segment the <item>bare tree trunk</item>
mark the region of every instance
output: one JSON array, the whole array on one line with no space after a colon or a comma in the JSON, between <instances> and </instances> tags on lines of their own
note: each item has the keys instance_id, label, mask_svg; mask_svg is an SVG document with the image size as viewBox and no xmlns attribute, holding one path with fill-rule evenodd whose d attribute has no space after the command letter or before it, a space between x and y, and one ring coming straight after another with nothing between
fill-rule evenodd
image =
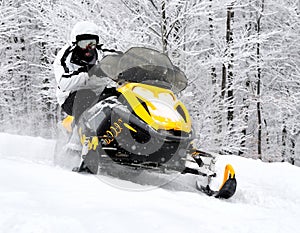
<instances>
[{"instance_id":1,"label":"bare tree trunk","mask_svg":"<svg viewBox=\"0 0 300 233\"><path fill-rule=\"evenodd\" d=\"M209 33L211 41L210 45L210 48L214 49L213 48L215 47L214 42L214 27L213 23L212 8L212 0L209 0ZM213 88L215 88L216 83L217 76L216 69L215 65L212 65L211 68L211 76ZM214 99L217 95L217 93L216 89L214 89ZM212 55L214 55L214 52L212 52Z\"/></svg>"},{"instance_id":2,"label":"bare tree trunk","mask_svg":"<svg viewBox=\"0 0 300 233\"><path fill-rule=\"evenodd\" d=\"M270 140L269 136L268 127L267 121L268 120L264 119L264 123L266 131L266 140L267 150L271 149L270 148Z\"/></svg>"},{"instance_id":3,"label":"bare tree trunk","mask_svg":"<svg viewBox=\"0 0 300 233\"><path fill-rule=\"evenodd\" d=\"M218 93L217 87L218 89L217 80L217 74L216 65L212 64L210 69L210 73L212 88L213 90L212 103L214 110L213 115L214 119L214 123L216 127L216 129L214 132L215 136L214 142L217 147L220 147L222 143L219 136L222 132L222 113L221 109L222 109L220 98L220 94L219 96ZM209 13L208 17L209 25L210 47L211 51L212 50L211 55L214 59L215 55L215 32L214 21L213 8L212 10L213 4L213 0L209 0ZM223 100L223 91L226 87L226 82L225 85L224 89L222 86L222 91L221 95Z\"/></svg>"},{"instance_id":4,"label":"bare tree trunk","mask_svg":"<svg viewBox=\"0 0 300 233\"><path fill-rule=\"evenodd\" d=\"M260 98L261 94L261 59L260 44L259 40L261 29L261 23L262 13L264 10L264 0L262 0L261 11L261 12L258 17L257 22L257 32L258 40L256 53L257 59L257 104L257 108L258 128L258 133L257 138L258 146L257 144L258 154L258 158L261 159L262 159L262 125L261 102Z\"/></svg>"},{"instance_id":5,"label":"bare tree trunk","mask_svg":"<svg viewBox=\"0 0 300 233\"><path fill-rule=\"evenodd\" d=\"M229 53L230 59L230 60L228 64L228 79L227 77L228 82L227 86L228 92L227 90L228 102L229 102L228 107L227 119L229 124L233 121L234 116L233 107L233 91L232 87L233 81L233 70L232 72L233 66L233 53L231 49L231 46L233 42L233 32L231 26L231 22L233 21L234 15L234 11L232 11L232 7L233 3L229 6L227 10L227 26L226 39L228 46L230 54Z\"/></svg>"},{"instance_id":6,"label":"bare tree trunk","mask_svg":"<svg viewBox=\"0 0 300 233\"><path fill-rule=\"evenodd\" d=\"M248 124L249 118L249 103L247 102L248 98L248 92L243 98L243 108L242 106L243 114L244 114L243 121L246 123L244 124ZM243 138L240 145L241 147L241 149L239 151L239 155L242 155L244 152L245 147L246 149L246 143L247 129L245 126L242 131L243 137ZM251 81L247 80L245 86L246 84L246 90L248 91L250 88L250 82Z\"/></svg>"},{"instance_id":7,"label":"bare tree trunk","mask_svg":"<svg viewBox=\"0 0 300 233\"><path fill-rule=\"evenodd\" d=\"M234 16L233 7L234 1L232 4L227 7L227 11L226 32L226 56L230 58L227 66L226 68L226 64L223 64L222 69L221 95L222 99L226 98L225 97L226 91L227 89L227 96L229 105L228 106L227 116L228 124L233 121L233 106L232 108L233 94L232 86L233 78L233 74L232 70L233 66L233 62L232 60L234 55L231 51L231 47L233 40L233 34L231 26Z\"/></svg>"},{"instance_id":8,"label":"bare tree trunk","mask_svg":"<svg viewBox=\"0 0 300 233\"><path fill-rule=\"evenodd\" d=\"M225 64L223 64L222 67L222 74L221 89L221 95L222 99L225 99L226 89L226 84L227 74L227 70Z\"/></svg>"},{"instance_id":9,"label":"bare tree trunk","mask_svg":"<svg viewBox=\"0 0 300 233\"><path fill-rule=\"evenodd\" d=\"M163 53L167 54L167 44L168 46L167 37L166 39L167 35L167 27L166 10L166 5L165 0L162 0L161 5L161 33L162 45Z\"/></svg>"},{"instance_id":10,"label":"bare tree trunk","mask_svg":"<svg viewBox=\"0 0 300 233\"><path fill-rule=\"evenodd\" d=\"M261 103L259 97L260 99L261 92L260 94L261 78L261 68L258 68L257 73L258 71L257 89L257 99L258 97L257 104L257 109L258 127L258 153L259 159L262 159L262 124L261 107ZM257 53L258 55L260 54L259 47L259 43L258 45Z\"/></svg>"},{"instance_id":11,"label":"bare tree trunk","mask_svg":"<svg viewBox=\"0 0 300 233\"><path fill-rule=\"evenodd\" d=\"M282 135L282 150L281 154L282 156L282 160L285 161L286 159L286 155L287 139L287 132L285 120L284 120L283 124Z\"/></svg>"}]
</instances>

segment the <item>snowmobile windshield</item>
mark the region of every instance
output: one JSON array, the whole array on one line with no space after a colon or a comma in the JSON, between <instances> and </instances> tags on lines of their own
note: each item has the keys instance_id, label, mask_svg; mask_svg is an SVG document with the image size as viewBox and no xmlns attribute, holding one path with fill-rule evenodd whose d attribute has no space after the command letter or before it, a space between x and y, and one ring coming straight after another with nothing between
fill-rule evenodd
<instances>
[{"instance_id":1,"label":"snowmobile windshield","mask_svg":"<svg viewBox=\"0 0 300 233\"><path fill-rule=\"evenodd\" d=\"M101 60L100 65L101 69L108 75L108 77L116 81L123 81L143 83L149 84L166 88L170 89L176 92L182 91L187 85L187 79L184 73L177 67L173 65L168 56L155 50L147 48L139 47L135 47L130 49L126 52L122 54L116 55L109 55L105 57Z\"/></svg>"}]
</instances>

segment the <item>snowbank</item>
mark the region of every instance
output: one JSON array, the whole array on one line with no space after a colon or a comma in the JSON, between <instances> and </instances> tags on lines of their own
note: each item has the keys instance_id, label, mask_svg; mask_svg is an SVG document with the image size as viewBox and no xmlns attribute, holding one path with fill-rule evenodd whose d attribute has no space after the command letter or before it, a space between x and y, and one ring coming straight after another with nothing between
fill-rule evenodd
<instances>
[{"instance_id":1,"label":"snowbank","mask_svg":"<svg viewBox=\"0 0 300 233\"><path fill-rule=\"evenodd\" d=\"M37 138L5 134L0 134L0 232L7 232L55 233L59 232L94 233L107 232L111 233L130 232L180 232L231 233L256 232L271 233L278 232L291 233L298 232L300 225L298 218L300 214L300 168L286 163L276 163L270 164L250 159L232 156L223 156L218 160L217 169L222 169L224 165L229 162L235 167L238 184L236 195L231 200L220 200L208 197L202 194L186 191L172 191L161 188L152 188L147 191L128 191L111 186L95 176L74 173L53 165L52 160L55 145L54 141ZM139 184L130 183L132 187L136 186L138 190ZM118 182L129 182L120 180Z\"/></svg>"}]
</instances>

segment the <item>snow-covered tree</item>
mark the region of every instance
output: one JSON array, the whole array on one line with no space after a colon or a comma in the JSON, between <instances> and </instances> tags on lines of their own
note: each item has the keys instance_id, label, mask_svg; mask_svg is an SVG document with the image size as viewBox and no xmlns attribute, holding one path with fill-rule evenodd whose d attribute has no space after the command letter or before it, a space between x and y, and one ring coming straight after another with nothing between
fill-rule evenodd
<instances>
[{"instance_id":1,"label":"snow-covered tree","mask_svg":"<svg viewBox=\"0 0 300 233\"><path fill-rule=\"evenodd\" d=\"M300 46L299 42L300 26L300 11L298 1L286 0L192 0L188 1L178 0L116 0L112 2L101 0L43 0L39 1L29 0L1 0L0 5L0 52L1 56L0 69L0 130L52 137L55 132L56 123L61 118L55 95L55 81L52 67L52 63L58 50L68 41L71 28L78 20L90 20L100 26L100 41L107 48L115 48L125 50L133 46L145 46L157 49L169 55L174 64L183 69L189 80L189 87L180 95L191 113L199 146L212 151L236 154L269 160L282 160L292 162L300 156L297 152L300 147L300 97L299 93L300 61Z\"/></svg>"}]
</instances>

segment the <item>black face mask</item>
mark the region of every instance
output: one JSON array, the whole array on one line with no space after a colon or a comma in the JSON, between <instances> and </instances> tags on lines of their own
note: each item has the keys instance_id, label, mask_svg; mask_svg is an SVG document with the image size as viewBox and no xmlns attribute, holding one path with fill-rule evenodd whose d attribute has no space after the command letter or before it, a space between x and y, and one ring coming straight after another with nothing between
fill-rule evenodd
<instances>
[{"instance_id":1,"label":"black face mask","mask_svg":"<svg viewBox=\"0 0 300 233\"><path fill-rule=\"evenodd\" d=\"M80 66L89 65L94 65L97 59L97 53L96 49L83 49L77 46L76 46L73 51L73 53L70 61L75 64Z\"/></svg>"}]
</instances>

